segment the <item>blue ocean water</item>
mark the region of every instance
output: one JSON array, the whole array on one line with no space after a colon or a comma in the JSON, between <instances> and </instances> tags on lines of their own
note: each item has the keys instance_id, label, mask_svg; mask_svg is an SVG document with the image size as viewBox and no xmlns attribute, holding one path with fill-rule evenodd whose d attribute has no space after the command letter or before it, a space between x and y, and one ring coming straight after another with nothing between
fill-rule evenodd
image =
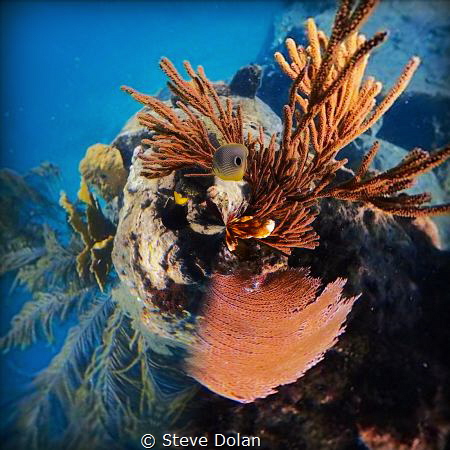
<instances>
[{"instance_id":1,"label":"blue ocean water","mask_svg":"<svg viewBox=\"0 0 450 450\"><path fill-rule=\"evenodd\" d=\"M255 60L270 32L275 14L281 10L283 1L180 1L161 2L20 2L2 3L1 32L1 57L3 64L1 84L2 149L0 165L10 167L21 171L35 166L44 160L50 160L62 169L65 187L71 195L79 184L77 166L87 147L98 142L109 143L119 131L126 120L138 109L138 105L118 88L124 83L148 93L153 93L164 86L165 78L157 64L162 55L168 57L178 66L187 58L193 65L202 64L211 79L228 79L242 66Z\"/></svg>"},{"instance_id":2,"label":"blue ocean water","mask_svg":"<svg viewBox=\"0 0 450 450\"><path fill-rule=\"evenodd\" d=\"M239 67L254 61L269 36L274 17L283 7L282 1L204 1L128 2L3 2L1 6L1 58L2 62L1 97L2 148L0 166L23 172L48 160L62 169L62 187L73 199L79 186L78 164L87 147L98 142L109 143L132 114L139 109L139 105L119 89L123 83L148 93L154 93L165 85L165 77L158 67L158 60L166 55L178 66L187 58L193 65L202 64L211 80L230 79ZM70 324L57 328L55 344L49 345L41 341L31 348L24 351L13 348L1 364L0 405L3 410L27 390L33 377L57 352ZM7 331L11 317L19 311L28 294L19 292L9 295L7 290L13 278L8 276L1 280L2 294L8 306L2 309L0 328L2 336Z\"/></svg>"}]
</instances>

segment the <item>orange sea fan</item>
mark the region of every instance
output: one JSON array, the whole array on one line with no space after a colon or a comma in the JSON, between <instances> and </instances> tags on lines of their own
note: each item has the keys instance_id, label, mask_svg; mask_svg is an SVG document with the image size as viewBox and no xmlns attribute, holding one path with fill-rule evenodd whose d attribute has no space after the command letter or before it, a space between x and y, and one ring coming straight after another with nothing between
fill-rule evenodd
<instances>
[{"instance_id":1,"label":"orange sea fan","mask_svg":"<svg viewBox=\"0 0 450 450\"><path fill-rule=\"evenodd\" d=\"M344 329L344 323L357 297L348 298L342 297L342 289L346 281L340 278L326 286L321 294L317 296L321 280L309 276L309 271L305 269L290 269L285 271L249 278L238 275L228 275L214 274L202 310L203 318L198 330L198 338L187 361L187 370L190 375L213 391L225 397L247 403L274 393L277 386L293 382L303 375L307 370L321 360L325 352L335 343L338 336Z\"/></svg>"}]
</instances>

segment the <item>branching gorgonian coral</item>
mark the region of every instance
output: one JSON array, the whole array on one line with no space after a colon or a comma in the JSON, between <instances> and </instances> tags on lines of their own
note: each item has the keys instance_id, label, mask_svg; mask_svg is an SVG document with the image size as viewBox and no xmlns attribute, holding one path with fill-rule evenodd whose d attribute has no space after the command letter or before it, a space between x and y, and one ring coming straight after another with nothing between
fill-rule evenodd
<instances>
[{"instance_id":1,"label":"branching gorgonian coral","mask_svg":"<svg viewBox=\"0 0 450 450\"><path fill-rule=\"evenodd\" d=\"M244 179L249 182L252 192L248 207L228 219L226 236L229 248L234 250L236 239L247 235L252 227L257 230L267 225L269 220L276 222L273 231L260 237L255 230L251 236L287 254L295 247L312 248L318 245L318 237L311 225L317 214L316 205L319 198L330 197L351 201L357 201L392 214L411 217L443 214L450 211L450 205L423 206L430 198L428 194L412 195L400 192L411 186L419 175L439 165L450 156L450 146L431 153L417 148L395 167L379 175L367 176L368 167L379 147L376 143L365 157L359 170L352 179L338 186L332 184L337 171L348 161L335 159L340 150L370 128L386 112L405 89L419 64L419 58L414 57L408 62L395 84L377 105L376 97L381 93L382 85L372 77L363 78L370 52L386 40L386 32L378 32L369 40L357 32L376 6L378 0L361 0L355 7L351 0L343 0L340 6L329 38L317 28L313 19L308 19L306 27L309 43L307 47L298 46L291 38L286 41L288 59L278 52L275 57L281 68L292 80L289 98L284 108L284 128L281 143L277 144L275 134L268 145L264 143L263 130L256 136L244 135L242 115L239 105L234 108L229 98L223 103L201 67L195 72L187 61L184 66L191 79L185 82L168 59L161 60L161 67L170 79L168 84L177 99L176 104L183 113L183 117L159 100L139 93L128 87L122 88L153 111L138 113L140 123L155 132L151 139L143 141L144 146L152 146L152 154L141 154L143 165L142 175L151 178L164 176L175 170L195 166L211 171L212 159L216 146L210 138L211 131L218 134L220 143L238 143L246 145L249 151L249 165Z\"/></svg>"}]
</instances>

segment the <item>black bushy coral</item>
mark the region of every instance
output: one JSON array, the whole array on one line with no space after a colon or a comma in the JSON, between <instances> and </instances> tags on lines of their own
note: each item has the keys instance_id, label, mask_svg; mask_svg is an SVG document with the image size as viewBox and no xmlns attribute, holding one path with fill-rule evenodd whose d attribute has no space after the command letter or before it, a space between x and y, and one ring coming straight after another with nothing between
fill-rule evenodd
<instances>
[{"instance_id":1,"label":"black bushy coral","mask_svg":"<svg viewBox=\"0 0 450 450\"><path fill-rule=\"evenodd\" d=\"M42 370L34 380L29 394L5 413L14 419L15 427L4 431L6 444L14 448L46 449L51 447L76 449L97 448L122 448L129 442L138 442L140 436L151 425L173 423L183 404L192 397L193 387L175 370L167 370L124 310L109 286L101 285L105 292L101 293L97 277L84 275L78 271L77 258L86 246L76 228L67 224L65 210L58 205L56 190L48 188L55 180L44 166L23 177L10 171L1 172L2 203L11 205L11 214L3 219L2 214L1 231L4 239L2 272L15 273L13 288L30 293L31 297L12 319L10 330L0 340L0 347L5 353L15 347L26 348L39 339L54 341L54 328L76 320L77 324L69 329L62 347L47 367ZM91 229L100 222L93 219L91 215L98 214L98 203L90 194ZM107 232L114 231L110 223Z\"/></svg>"},{"instance_id":2,"label":"black bushy coral","mask_svg":"<svg viewBox=\"0 0 450 450\"><path fill-rule=\"evenodd\" d=\"M0 169L0 275L18 268L37 259L45 253L45 245L43 216L47 223L57 224L61 222L63 218L59 209L51 199L60 178L59 170L49 163L45 163L23 176L9 169Z\"/></svg>"}]
</instances>

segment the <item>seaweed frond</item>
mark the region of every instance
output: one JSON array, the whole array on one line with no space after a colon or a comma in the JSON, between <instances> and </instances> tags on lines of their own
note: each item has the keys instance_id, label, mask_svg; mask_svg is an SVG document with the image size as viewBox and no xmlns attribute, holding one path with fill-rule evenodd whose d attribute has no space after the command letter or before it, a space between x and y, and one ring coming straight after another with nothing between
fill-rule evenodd
<instances>
[{"instance_id":1,"label":"seaweed frond","mask_svg":"<svg viewBox=\"0 0 450 450\"><path fill-rule=\"evenodd\" d=\"M10 169L0 169L0 180L1 202L2 210L8 211L10 215L2 215L2 220L9 220L18 214L22 215L35 222L44 212L46 217L58 220L59 213L57 205L54 201L55 191L55 186L59 184L60 180L60 172L57 167L49 163L44 163L39 166L32 169L23 176ZM28 206L28 211L24 206ZM4 229L2 225L0 229Z\"/></svg>"},{"instance_id":2,"label":"seaweed frond","mask_svg":"<svg viewBox=\"0 0 450 450\"><path fill-rule=\"evenodd\" d=\"M52 321L58 314L63 320L70 307L84 305L78 317L78 324L70 329L61 349L51 362L33 381L34 392L22 401L18 416L17 426L23 446L34 448L47 448L56 444L72 449L84 449L89 445L103 446L106 442L112 448L121 448L129 442L134 442L146 431L174 423L182 413L196 389L193 383L185 378L181 371L154 353L144 336L132 326L132 321L110 295L95 295L98 290L95 286L86 291L84 300L67 299L64 292L42 293L25 307L11 331L3 340L9 345L29 343L37 337L36 322L41 321L46 336L52 338ZM55 310L54 314L49 314L49 309Z\"/></svg>"},{"instance_id":3,"label":"seaweed frond","mask_svg":"<svg viewBox=\"0 0 450 450\"><path fill-rule=\"evenodd\" d=\"M41 337L49 341L53 341L53 331L56 319L62 323L71 311L83 309L94 290L92 284L79 279L75 269L75 258L82 248L81 240L70 232L67 236L63 231L70 231L70 227L61 228L65 224L63 210L58 204L56 197L59 177L59 170L51 164L43 164L23 176L7 170L2 171L0 187L2 194L2 201L10 204L8 220L1 232L5 240L2 247L1 273L17 271L10 291L18 287L29 291L32 298L24 304L19 312L12 318L10 330L0 339L0 347L4 352L14 347L25 348ZM56 229L50 228L52 218Z\"/></svg>"},{"instance_id":4,"label":"seaweed frond","mask_svg":"<svg viewBox=\"0 0 450 450\"><path fill-rule=\"evenodd\" d=\"M80 378L80 383L76 387L72 406L69 410L69 426L65 433L65 440L70 443L75 437L79 436L73 448L84 448L89 445L95 447L106 442L114 447L114 441L113 436L122 431L121 427L120 418L126 416L123 406L127 404L129 392L125 394L124 383L128 383L125 369L135 357L129 348L128 336L124 326L124 317L122 312L119 308L115 307L107 319L102 330L97 336L100 340L100 344L91 355L88 366Z\"/></svg>"}]
</instances>

